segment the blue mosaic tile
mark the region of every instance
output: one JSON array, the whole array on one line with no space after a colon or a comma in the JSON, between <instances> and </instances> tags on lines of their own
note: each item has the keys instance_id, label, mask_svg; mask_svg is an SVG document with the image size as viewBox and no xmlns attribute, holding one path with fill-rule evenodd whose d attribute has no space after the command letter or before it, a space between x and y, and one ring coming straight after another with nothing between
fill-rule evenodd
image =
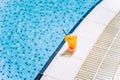
<instances>
[{"instance_id":1,"label":"blue mosaic tile","mask_svg":"<svg viewBox=\"0 0 120 80\"><path fill-rule=\"evenodd\" d=\"M0 80L34 80L35 77L41 70L46 63L57 48L62 41L65 35L64 34L62 30L63 28L68 34L70 31L79 20L86 14L88 10L96 4L99 0L51 0L0 0Z\"/></svg>"}]
</instances>

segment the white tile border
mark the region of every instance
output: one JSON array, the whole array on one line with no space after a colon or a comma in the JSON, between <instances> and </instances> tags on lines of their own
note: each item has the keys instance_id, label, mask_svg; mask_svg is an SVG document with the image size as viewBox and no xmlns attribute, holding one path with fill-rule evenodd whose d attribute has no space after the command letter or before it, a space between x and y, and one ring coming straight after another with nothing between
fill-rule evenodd
<instances>
[{"instance_id":1,"label":"white tile border","mask_svg":"<svg viewBox=\"0 0 120 80\"><path fill-rule=\"evenodd\" d=\"M97 6L105 9L106 9L113 12L117 12L116 13L120 11L120 0L114 1L116 0L103 0L103 2L99 5Z\"/></svg>"},{"instance_id":2,"label":"white tile border","mask_svg":"<svg viewBox=\"0 0 120 80\"><path fill-rule=\"evenodd\" d=\"M73 56L69 57L70 58L62 56L61 57L61 53L63 53L67 48L67 44L65 43L64 45L53 60L51 64L48 67L44 73L44 75L48 75L41 78L43 79L40 80L49 80L47 79L52 80L73 80L76 74L80 68L88 54L94 44L102 32L108 24L113 18L120 10L120 6L117 4L120 4L120 1L116 2L118 1L110 0L104 0L100 3L101 4L95 7L97 8L93 8L95 9L89 14L88 15L82 22L79 26L74 32L78 37L77 42L78 40L77 44L78 42L77 46L77 50L74 52Z\"/></svg>"}]
</instances>

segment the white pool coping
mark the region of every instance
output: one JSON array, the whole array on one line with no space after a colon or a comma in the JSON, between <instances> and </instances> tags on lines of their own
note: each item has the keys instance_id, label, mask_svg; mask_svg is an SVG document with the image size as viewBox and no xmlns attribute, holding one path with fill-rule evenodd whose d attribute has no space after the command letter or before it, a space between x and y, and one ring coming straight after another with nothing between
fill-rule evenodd
<instances>
[{"instance_id":1,"label":"white pool coping","mask_svg":"<svg viewBox=\"0 0 120 80\"><path fill-rule=\"evenodd\" d=\"M108 24L115 16L120 10L120 0L117 1L113 0L104 0L94 8L88 15L80 24L74 32L73 34L77 35L78 39L77 40L77 49L71 57L69 57L61 56L61 55L67 48L67 43L64 44L64 45L55 57L48 67L44 73L44 76L40 79L43 80L74 80L75 76L79 70L84 61L89 53L89 52L92 48L92 47L95 43L105 28Z\"/></svg>"}]
</instances>

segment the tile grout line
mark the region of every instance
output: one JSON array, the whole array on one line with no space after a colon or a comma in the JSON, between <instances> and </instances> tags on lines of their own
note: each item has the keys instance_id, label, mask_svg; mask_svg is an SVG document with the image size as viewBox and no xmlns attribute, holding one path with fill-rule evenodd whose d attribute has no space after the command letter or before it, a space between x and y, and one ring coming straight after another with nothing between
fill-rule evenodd
<instances>
[{"instance_id":1,"label":"tile grout line","mask_svg":"<svg viewBox=\"0 0 120 80\"><path fill-rule=\"evenodd\" d=\"M120 32L120 30L119 30L112 42L108 49L107 50L107 51L103 57L101 62L98 67L94 77L93 76L93 80L95 80L95 79L100 68L104 60L112 46L117 38Z\"/></svg>"}]
</instances>

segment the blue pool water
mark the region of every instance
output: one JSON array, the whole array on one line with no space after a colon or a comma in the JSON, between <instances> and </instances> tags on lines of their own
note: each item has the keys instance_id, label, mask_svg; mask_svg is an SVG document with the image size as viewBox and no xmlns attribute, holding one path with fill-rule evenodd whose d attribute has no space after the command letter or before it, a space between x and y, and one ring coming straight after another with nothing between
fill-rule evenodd
<instances>
[{"instance_id":1,"label":"blue pool water","mask_svg":"<svg viewBox=\"0 0 120 80\"><path fill-rule=\"evenodd\" d=\"M46 63L53 54L57 48L63 40L64 36L65 36L62 30L63 28L68 34L71 30L76 24L93 6L101 0L0 0L0 80L34 80L37 75L43 68Z\"/></svg>"}]
</instances>

